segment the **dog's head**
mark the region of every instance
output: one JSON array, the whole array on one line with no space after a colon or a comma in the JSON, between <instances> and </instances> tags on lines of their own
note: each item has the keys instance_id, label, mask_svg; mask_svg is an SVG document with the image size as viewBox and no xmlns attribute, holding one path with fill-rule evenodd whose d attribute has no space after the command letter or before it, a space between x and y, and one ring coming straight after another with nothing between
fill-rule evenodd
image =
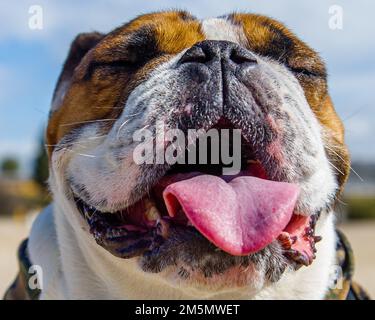
<instances>
[{"instance_id":1,"label":"dog's head","mask_svg":"<svg viewBox=\"0 0 375 320\"><path fill-rule=\"evenodd\" d=\"M55 90L47 134L52 191L69 206L68 214L81 215L80 221L104 249L121 258L137 259L140 269L157 277L179 279L185 285L216 290L249 286L260 288L268 283L277 281L286 269L293 270L313 262L317 237L314 233L315 222L329 213L348 175L349 161L343 137L343 126L335 112L327 90L326 68L318 55L281 24L264 16L249 14L232 14L216 19L198 20L186 12L173 11L143 15L105 35L97 33L81 34L74 41ZM197 138L206 130L217 130L219 143L230 140L228 145L240 144L241 152L232 155L241 158L235 177L221 172L225 165L221 158L206 165L189 163L174 165L164 160L171 147L182 155L190 154L191 149L204 150ZM183 139L171 140L166 139L168 131L176 129L186 135ZM198 130L193 139L188 133L190 129ZM240 131L240 137L223 138ZM152 149L138 152L146 144Z\"/></svg>"}]
</instances>

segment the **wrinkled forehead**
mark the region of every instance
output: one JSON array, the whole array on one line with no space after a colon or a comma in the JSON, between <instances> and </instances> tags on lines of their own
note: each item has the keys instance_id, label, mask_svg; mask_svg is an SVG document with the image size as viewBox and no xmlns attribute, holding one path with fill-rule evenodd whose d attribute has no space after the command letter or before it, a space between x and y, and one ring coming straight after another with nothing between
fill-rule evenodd
<instances>
[{"instance_id":1,"label":"wrinkled forehead","mask_svg":"<svg viewBox=\"0 0 375 320\"><path fill-rule=\"evenodd\" d=\"M102 42L98 49L119 45L126 43L134 46L147 43L154 46L153 49L167 54L174 54L180 52L184 49L190 47L196 43L205 39L201 26L201 22L187 12L162 12L156 13L146 14L138 17L111 32Z\"/></svg>"},{"instance_id":2,"label":"wrinkled forehead","mask_svg":"<svg viewBox=\"0 0 375 320\"><path fill-rule=\"evenodd\" d=\"M316 53L300 40L281 23L265 16L254 14L233 13L216 18L198 19L184 11L172 11L147 14L138 17L110 33L96 49L97 54L101 54L106 50L127 44L134 46L147 43L156 51L166 54L176 54L200 41L207 40L225 40L238 43L252 50L261 55L280 58L284 60L298 59L298 57L313 58L323 73L324 67Z\"/></svg>"}]
</instances>

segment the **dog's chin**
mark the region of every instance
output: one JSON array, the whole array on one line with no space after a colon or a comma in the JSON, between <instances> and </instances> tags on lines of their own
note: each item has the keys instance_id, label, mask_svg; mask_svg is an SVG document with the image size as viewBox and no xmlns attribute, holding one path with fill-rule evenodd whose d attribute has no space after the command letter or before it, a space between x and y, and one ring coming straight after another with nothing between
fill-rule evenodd
<instances>
[{"instance_id":1,"label":"dog's chin","mask_svg":"<svg viewBox=\"0 0 375 320\"><path fill-rule=\"evenodd\" d=\"M294 264L285 257L281 245L276 241L258 252L247 256L234 256L220 250L208 241L193 229L184 231L173 227L170 238L160 246L156 252L150 252L137 258L140 267L142 271L155 274L172 286L188 288L194 293L212 293L217 294L234 291L258 292L266 285L278 281L286 270L294 268Z\"/></svg>"},{"instance_id":2,"label":"dog's chin","mask_svg":"<svg viewBox=\"0 0 375 320\"><path fill-rule=\"evenodd\" d=\"M244 293L253 295L260 291L270 283L263 271L258 269L256 265L251 264L247 267L236 265L231 267L221 274L215 274L209 277L200 271L194 271L190 272L188 277L181 277L181 270L189 269L189 267L182 264L175 266L166 268L162 273L155 275L155 276L160 278L171 286L177 288L182 288L186 291L194 296L198 294L203 298L205 294L208 296L213 295L218 296L222 294L234 292L238 294Z\"/></svg>"}]
</instances>

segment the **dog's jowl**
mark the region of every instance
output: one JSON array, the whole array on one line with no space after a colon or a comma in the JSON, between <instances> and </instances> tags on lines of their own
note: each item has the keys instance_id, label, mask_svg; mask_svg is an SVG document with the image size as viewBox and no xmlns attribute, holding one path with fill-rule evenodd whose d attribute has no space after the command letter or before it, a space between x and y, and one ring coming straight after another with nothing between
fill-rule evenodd
<instances>
[{"instance_id":1,"label":"dog's jowl","mask_svg":"<svg viewBox=\"0 0 375 320\"><path fill-rule=\"evenodd\" d=\"M78 35L72 44L55 90L46 134L50 169L49 182L54 201L36 220L28 241L27 252L29 260L43 269L43 287L38 294L38 298L103 298L130 299L139 298L322 299L329 293L332 271L336 263L336 234L334 224L334 205L348 175L349 161L342 124L335 112L328 93L326 69L318 54L277 21L256 14L233 14L201 21L182 10L142 15L107 34L89 33Z\"/></svg>"}]
</instances>

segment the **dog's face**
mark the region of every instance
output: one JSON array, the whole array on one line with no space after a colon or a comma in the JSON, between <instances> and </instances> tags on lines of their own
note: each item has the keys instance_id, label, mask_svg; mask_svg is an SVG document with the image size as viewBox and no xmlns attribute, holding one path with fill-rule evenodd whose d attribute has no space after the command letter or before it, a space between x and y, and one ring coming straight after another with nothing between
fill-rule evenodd
<instances>
[{"instance_id":1,"label":"dog's face","mask_svg":"<svg viewBox=\"0 0 375 320\"><path fill-rule=\"evenodd\" d=\"M316 53L278 22L262 16L247 14L232 14L221 18L201 21L184 12L164 12L141 16L106 35L96 33L79 35L73 43L55 92L47 133L47 142L50 159L52 188L56 196L64 198L70 209L68 214L82 215L81 223L88 228L99 245L120 258L137 259L141 270L172 281L179 280L185 285L215 290L250 286L256 290L279 279L285 271L295 272L302 264L307 266L313 262L317 237L314 233L315 222L330 212L348 174L348 155L343 140L343 129L328 95L325 66ZM241 169L238 175L228 178L217 171L218 166L176 165L154 161L139 164L134 157L134 152L142 142L133 138L139 132L147 129L153 142L159 140L161 122L164 131L177 128L185 132L191 129L241 130ZM155 161L157 151L164 153L171 144L163 140L151 157ZM187 148L196 142L188 140Z\"/></svg>"}]
</instances>

